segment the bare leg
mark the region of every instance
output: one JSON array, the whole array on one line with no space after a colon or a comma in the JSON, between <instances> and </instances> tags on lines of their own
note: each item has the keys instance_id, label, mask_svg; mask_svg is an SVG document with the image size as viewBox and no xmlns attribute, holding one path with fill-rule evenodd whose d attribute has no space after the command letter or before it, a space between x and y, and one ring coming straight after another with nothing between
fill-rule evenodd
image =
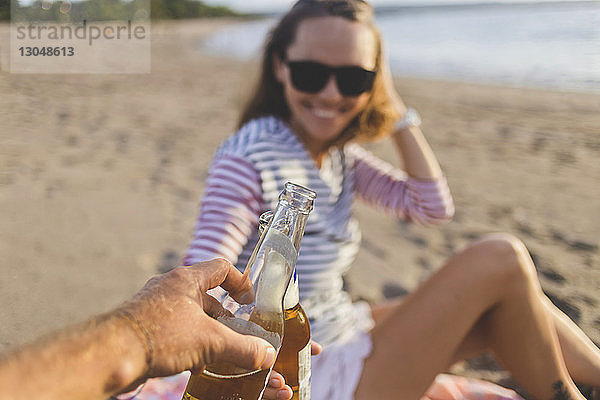
<instances>
[{"instance_id":1,"label":"bare leg","mask_svg":"<svg viewBox=\"0 0 600 400\"><path fill-rule=\"evenodd\" d=\"M436 374L445 370L454 360L465 339L476 325L485 333L487 345L532 397L538 399L583 399L569 376L563 360L553 322L541 298L542 294L532 262L525 247L515 238L505 235L497 235L477 243L450 259L448 263L377 324L373 331L373 353L365 362L363 373L356 392L356 399L418 399L432 382Z\"/></svg>"},{"instance_id":2,"label":"bare leg","mask_svg":"<svg viewBox=\"0 0 600 400\"><path fill-rule=\"evenodd\" d=\"M594 387L600 388L600 350L571 319L555 306L551 302L547 297L543 295L542 300L546 305L557 332L561 350L568 372L575 382ZM485 325L480 321L470 332L458 349L453 362L461 361L480 354L489 350L484 331Z\"/></svg>"},{"instance_id":3,"label":"bare leg","mask_svg":"<svg viewBox=\"0 0 600 400\"><path fill-rule=\"evenodd\" d=\"M568 371L575 382L600 388L600 350L571 319L555 306L544 294L542 298L553 321L556 329L563 357ZM486 325L481 319L471 330L456 351L452 363L464 360L490 350L486 338ZM404 299L394 299L374 305L372 310L374 321L378 323L392 313L401 303Z\"/></svg>"},{"instance_id":4,"label":"bare leg","mask_svg":"<svg viewBox=\"0 0 600 400\"><path fill-rule=\"evenodd\" d=\"M591 386L600 387L600 350L585 334L576 324L550 302L548 298L544 296L544 301L550 314L552 315L559 339L566 365L569 372L575 381Z\"/></svg>"}]
</instances>

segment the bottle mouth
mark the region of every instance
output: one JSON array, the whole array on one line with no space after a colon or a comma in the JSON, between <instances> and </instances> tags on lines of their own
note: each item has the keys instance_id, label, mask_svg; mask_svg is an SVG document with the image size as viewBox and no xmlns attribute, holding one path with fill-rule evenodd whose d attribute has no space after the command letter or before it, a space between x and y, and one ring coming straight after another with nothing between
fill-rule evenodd
<instances>
[{"instance_id":1,"label":"bottle mouth","mask_svg":"<svg viewBox=\"0 0 600 400\"><path fill-rule=\"evenodd\" d=\"M290 183L289 181L285 183L284 188L285 190L290 192L290 193L299 195L300 196L306 197L311 200L315 199L317 195L314 191L301 185L291 182Z\"/></svg>"},{"instance_id":2,"label":"bottle mouth","mask_svg":"<svg viewBox=\"0 0 600 400\"><path fill-rule=\"evenodd\" d=\"M279 199L282 200L295 207L303 214L308 214L313 208L313 204L316 197L317 197L316 192L301 185L291 182L285 182L284 189L280 195Z\"/></svg>"}]
</instances>

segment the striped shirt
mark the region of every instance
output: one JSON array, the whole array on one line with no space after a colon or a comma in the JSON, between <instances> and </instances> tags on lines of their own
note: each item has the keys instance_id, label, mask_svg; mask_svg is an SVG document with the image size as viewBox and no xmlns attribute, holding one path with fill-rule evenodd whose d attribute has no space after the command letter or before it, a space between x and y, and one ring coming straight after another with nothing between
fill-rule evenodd
<instances>
[{"instance_id":1,"label":"striped shirt","mask_svg":"<svg viewBox=\"0 0 600 400\"><path fill-rule=\"evenodd\" d=\"M193 239L184 261L185 266L217 257L224 257L243 270L258 239L257 225L260 213L275 207L285 182L290 181L312 189L317 193L313 211L309 216L296 265L301 302L309 317L313 339L326 346L344 340L344 332L352 332L361 322L353 320L352 305L349 295L342 290L342 275L349 269L357 254L360 243L360 231L352 212L352 203L356 196L392 216L424 224L446 223L452 216L455 208L445 179L430 181L416 180L381 160L356 144L348 144L342 148L334 148L325 156L319 169L299 140L284 122L272 116L250 121L220 146L211 165Z\"/></svg>"}]
</instances>

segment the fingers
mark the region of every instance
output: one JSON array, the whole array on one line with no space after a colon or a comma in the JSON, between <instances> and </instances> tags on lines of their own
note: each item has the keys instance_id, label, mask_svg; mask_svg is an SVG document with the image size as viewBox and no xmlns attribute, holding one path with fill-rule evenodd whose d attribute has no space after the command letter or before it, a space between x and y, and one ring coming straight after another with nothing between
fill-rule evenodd
<instances>
[{"instance_id":1,"label":"fingers","mask_svg":"<svg viewBox=\"0 0 600 400\"><path fill-rule=\"evenodd\" d=\"M240 273L232 264L231 269L226 278L221 285L235 300L243 304L248 304L254 301L254 288L248 275Z\"/></svg>"},{"instance_id":2,"label":"fingers","mask_svg":"<svg viewBox=\"0 0 600 400\"><path fill-rule=\"evenodd\" d=\"M220 285L229 292L234 299L242 303L246 304L252 301L254 297L253 287L249 278L241 273L228 261L222 258L216 259L200 263L188 268L198 275L198 282L201 282L201 291L204 292Z\"/></svg>"},{"instance_id":3,"label":"fingers","mask_svg":"<svg viewBox=\"0 0 600 400\"><path fill-rule=\"evenodd\" d=\"M211 335L220 339L216 342L219 348L212 348L213 359L209 362L221 361L230 362L238 366L249 370L270 368L274 364L276 357L276 352L273 346L269 344L266 340L250 335L243 335L234 331L216 320L209 319L208 323L212 324Z\"/></svg>"},{"instance_id":4,"label":"fingers","mask_svg":"<svg viewBox=\"0 0 600 400\"><path fill-rule=\"evenodd\" d=\"M212 296L208 294L203 294L202 300L203 308L206 314L214 318L218 317L223 316L233 317L233 314L229 311L222 307L221 303Z\"/></svg>"},{"instance_id":5,"label":"fingers","mask_svg":"<svg viewBox=\"0 0 600 400\"><path fill-rule=\"evenodd\" d=\"M209 261L197 263L187 268L187 271L192 271L202 287L200 288L202 292L216 287L226 280L228 275L233 272L232 269L240 275L241 275L230 262L223 258L218 258ZM234 275L229 279L235 279Z\"/></svg>"},{"instance_id":6,"label":"fingers","mask_svg":"<svg viewBox=\"0 0 600 400\"><path fill-rule=\"evenodd\" d=\"M316 355L320 354L322 350L322 346L318 343L314 341L311 341L311 355Z\"/></svg>"},{"instance_id":7,"label":"fingers","mask_svg":"<svg viewBox=\"0 0 600 400\"><path fill-rule=\"evenodd\" d=\"M288 400L292 398L293 394L292 390L289 386L285 385L280 389L271 388L270 385L266 387L262 397L262 399L267 400Z\"/></svg>"},{"instance_id":8,"label":"fingers","mask_svg":"<svg viewBox=\"0 0 600 400\"><path fill-rule=\"evenodd\" d=\"M281 374L274 370L272 370L269 376L268 386L272 388L279 389L283 388L285 385L285 378Z\"/></svg>"},{"instance_id":9,"label":"fingers","mask_svg":"<svg viewBox=\"0 0 600 400\"><path fill-rule=\"evenodd\" d=\"M286 400L291 399L293 393L291 388L285 384L283 376L275 371L272 371L269 377L268 384L263 394L262 399L269 400Z\"/></svg>"}]
</instances>

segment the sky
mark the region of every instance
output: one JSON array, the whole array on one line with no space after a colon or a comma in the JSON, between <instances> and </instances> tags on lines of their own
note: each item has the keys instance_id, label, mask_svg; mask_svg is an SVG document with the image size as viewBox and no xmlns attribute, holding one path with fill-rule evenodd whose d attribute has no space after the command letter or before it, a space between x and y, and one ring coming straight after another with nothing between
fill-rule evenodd
<instances>
[{"instance_id":1,"label":"sky","mask_svg":"<svg viewBox=\"0 0 600 400\"><path fill-rule=\"evenodd\" d=\"M215 5L224 5L241 12L279 12L286 11L297 0L203 0L206 4ZM500 2L515 3L527 3L539 1L549 1L547 0L369 0L373 6L400 5L426 5L447 4L486 3L496 3ZM32 4L35 0L19 0L20 5L27 5ZM578 0L561 0L566 2L573 1L580 1ZM69 0L72 2L81 1L79 0ZM51 2L60 0L47 0Z\"/></svg>"},{"instance_id":2,"label":"sky","mask_svg":"<svg viewBox=\"0 0 600 400\"><path fill-rule=\"evenodd\" d=\"M288 9L296 0L204 0L205 3L213 5L225 5L237 11L250 12L281 11ZM531 0L500 0L496 1L484 0L370 0L370 3L374 6L397 5L417 5L470 3L503 2L531 2ZM568 1L577 1L575 0L565 0Z\"/></svg>"}]
</instances>

